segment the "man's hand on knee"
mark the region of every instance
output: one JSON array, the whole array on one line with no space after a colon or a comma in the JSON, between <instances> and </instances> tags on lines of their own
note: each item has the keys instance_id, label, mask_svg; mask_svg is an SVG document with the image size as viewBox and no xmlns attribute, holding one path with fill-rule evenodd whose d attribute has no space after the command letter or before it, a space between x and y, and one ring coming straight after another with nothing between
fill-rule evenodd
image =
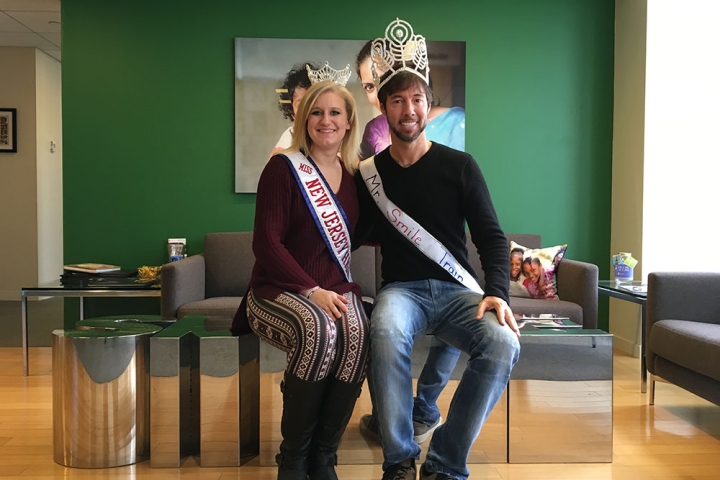
<instances>
[{"instance_id":1,"label":"man's hand on knee","mask_svg":"<svg viewBox=\"0 0 720 480\"><path fill-rule=\"evenodd\" d=\"M476 319L481 320L486 312L494 309L500 325L508 325L519 338L520 335L519 328L512 312L508 304L502 298L494 296L486 296L478 306Z\"/></svg>"}]
</instances>

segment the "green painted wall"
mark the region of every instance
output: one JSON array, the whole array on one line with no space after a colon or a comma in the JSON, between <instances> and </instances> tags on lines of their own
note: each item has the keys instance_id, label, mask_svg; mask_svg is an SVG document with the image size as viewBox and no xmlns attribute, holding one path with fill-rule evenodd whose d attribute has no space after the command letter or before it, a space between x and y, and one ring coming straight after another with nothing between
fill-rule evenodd
<instances>
[{"instance_id":1,"label":"green painted wall","mask_svg":"<svg viewBox=\"0 0 720 480\"><path fill-rule=\"evenodd\" d=\"M209 232L250 230L253 224L254 194L234 194L233 37L261 37L369 39L382 35L388 22L398 16L412 23L417 32L433 40L461 40L467 43L467 150L475 156L486 176L505 231L541 233L545 244L569 243L568 257L600 264L602 278L608 275L611 181L614 2L603 0L486 0L325 2L173 1L128 1L62 0L65 262L104 261L130 267L163 263L167 237L188 237L190 254L202 251L202 236Z\"/></svg>"}]
</instances>

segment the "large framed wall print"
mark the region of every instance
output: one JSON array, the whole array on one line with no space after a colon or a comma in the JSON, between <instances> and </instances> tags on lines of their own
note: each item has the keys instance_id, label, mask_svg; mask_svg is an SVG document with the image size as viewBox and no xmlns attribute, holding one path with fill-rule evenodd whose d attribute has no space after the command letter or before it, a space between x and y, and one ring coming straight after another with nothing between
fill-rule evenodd
<instances>
[{"instance_id":1,"label":"large framed wall print","mask_svg":"<svg viewBox=\"0 0 720 480\"><path fill-rule=\"evenodd\" d=\"M376 96L371 93L372 79L369 75L369 57L360 62L361 79L356 72L356 59L368 40L324 40L302 39L236 38L234 60L235 112L235 193L255 193L259 177L269 158L287 144L292 131L293 100L297 100L302 89L296 89L292 98L289 94L296 78L302 76L306 63L320 69L327 61L334 69L342 69L349 65L352 75L346 86L355 99L362 137L361 158L379 153L373 150L389 144L389 140L373 138L374 124L383 122ZM464 151L465 133L465 43L427 41L434 100L426 130L429 139Z\"/></svg>"}]
</instances>

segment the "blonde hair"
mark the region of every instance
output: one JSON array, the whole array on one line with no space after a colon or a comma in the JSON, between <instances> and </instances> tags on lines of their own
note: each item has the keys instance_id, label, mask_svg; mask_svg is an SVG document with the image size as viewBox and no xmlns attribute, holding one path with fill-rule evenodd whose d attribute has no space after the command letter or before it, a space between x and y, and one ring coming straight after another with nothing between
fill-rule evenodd
<instances>
[{"instance_id":1,"label":"blonde hair","mask_svg":"<svg viewBox=\"0 0 720 480\"><path fill-rule=\"evenodd\" d=\"M314 107L317 100L322 94L329 92L335 93L344 101L350 127L346 132L340 147L339 155L349 173L355 174L359 164L358 131L356 109L354 98L346 88L329 81L322 81L311 86L304 95L296 111L291 146L286 150L289 152L301 150L308 154L313 143L307 128L307 121L311 111Z\"/></svg>"}]
</instances>

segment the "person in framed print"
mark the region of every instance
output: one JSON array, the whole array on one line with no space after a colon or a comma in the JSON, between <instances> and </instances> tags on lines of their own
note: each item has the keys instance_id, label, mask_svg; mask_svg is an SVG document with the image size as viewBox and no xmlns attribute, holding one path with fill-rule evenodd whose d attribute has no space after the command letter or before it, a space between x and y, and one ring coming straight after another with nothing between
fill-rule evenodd
<instances>
[{"instance_id":1,"label":"person in framed print","mask_svg":"<svg viewBox=\"0 0 720 480\"><path fill-rule=\"evenodd\" d=\"M450 107L432 104L428 116L426 134L428 139L461 151L465 151L465 111L462 107L456 106ZM390 131L386 116L381 113L367 123L363 132L360 147L360 160L367 158L380 152L389 146L391 142ZM378 98L378 93L373 81L372 72L371 47L372 41L368 41L357 54L355 64L357 74L368 100L377 110L381 110ZM429 79L431 89L433 80Z\"/></svg>"},{"instance_id":2,"label":"person in framed print","mask_svg":"<svg viewBox=\"0 0 720 480\"><path fill-rule=\"evenodd\" d=\"M278 480L336 480L335 465L338 446L365 379L368 354L368 320L362 305L360 287L350 279L351 236L359 217L356 186L353 175L357 167L357 121L354 99L344 86L349 76L326 65L320 71L308 70L313 85L306 92L295 113L295 126L290 147L271 158L263 170L258 183L253 243L253 251L256 259L249 284L250 288L235 318L233 332L243 331L243 321L263 340L288 353L283 383L282 442L277 456Z\"/></svg>"},{"instance_id":3,"label":"person in framed print","mask_svg":"<svg viewBox=\"0 0 720 480\"><path fill-rule=\"evenodd\" d=\"M271 152L270 157L291 146L295 112L298 108L301 101L311 84L307 71L308 66L314 70L318 69L317 65L307 62L293 65L290 71L288 71L281 87L276 90L280 96L278 108L282 113L283 117L293 122L281 135Z\"/></svg>"}]
</instances>

